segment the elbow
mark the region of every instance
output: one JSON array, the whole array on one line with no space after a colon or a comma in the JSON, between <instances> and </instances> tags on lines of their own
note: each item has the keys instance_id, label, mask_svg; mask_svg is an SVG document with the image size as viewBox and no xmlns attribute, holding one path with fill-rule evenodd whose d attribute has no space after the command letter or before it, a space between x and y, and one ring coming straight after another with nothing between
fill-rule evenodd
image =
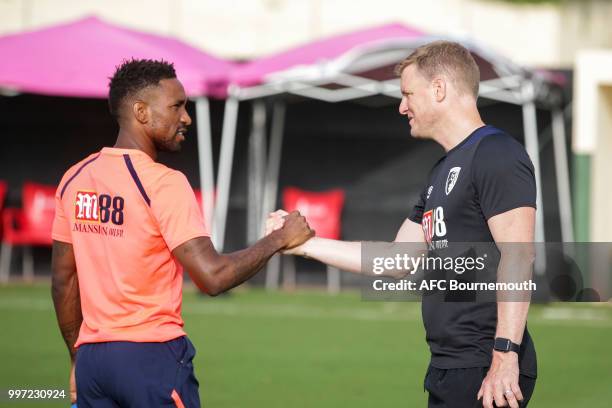
<instances>
[{"instance_id":1,"label":"elbow","mask_svg":"<svg viewBox=\"0 0 612 408\"><path fill-rule=\"evenodd\" d=\"M52 299L55 301L63 296L69 284L69 281L62 272L62 271L55 267L52 269L51 284L51 291Z\"/></svg>"},{"instance_id":2,"label":"elbow","mask_svg":"<svg viewBox=\"0 0 612 408\"><path fill-rule=\"evenodd\" d=\"M525 245L522 252L522 259L523 257L525 263L529 265L533 265L535 263L536 255L536 251L534 243L530 243Z\"/></svg>"},{"instance_id":3,"label":"elbow","mask_svg":"<svg viewBox=\"0 0 612 408\"><path fill-rule=\"evenodd\" d=\"M507 260L516 264L527 265L532 265L535 263L536 253L535 245L532 243L506 243L500 248L502 257L507 259Z\"/></svg>"},{"instance_id":4,"label":"elbow","mask_svg":"<svg viewBox=\"0 0 612 408\"><path fill-rule=\"evenodd\" d=\"M217 296L223 292L223 290L218 282L214 279L207 279L204 281L194 281L195 284L200 291L201 292L209 296L213 297Z\"/></svg>"},{"instance_id":5,"label":"elbow","mask_svg":"<svg viewBox=\"0 0 612 408\"><path fill-rule=\"evenodd\" d=\"M219 295L225 291L220 285L216 284L212 284L203 289L203 290L208 296L215 297Z\"/></svg>"},{"instance_id":6,"label":"elbow","mask_svg":"<svg viewBox=\"0 0 612 408\"><path fill-rule=\"evenodd\" d=\"M223 293L234 286L233 284L234 280L235 272L234 268L232 264L226 264L211 273L206 274L206 278L198 286L201 291L212 297L215 297Z\"/></svg>"}]
</instances>

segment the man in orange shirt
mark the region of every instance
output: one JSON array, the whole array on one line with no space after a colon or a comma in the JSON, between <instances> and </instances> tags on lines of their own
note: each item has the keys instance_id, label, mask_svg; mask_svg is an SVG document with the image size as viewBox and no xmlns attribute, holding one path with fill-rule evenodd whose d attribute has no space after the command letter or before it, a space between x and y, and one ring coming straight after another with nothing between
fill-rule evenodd
<instances>
[{"instance_id":1,"label":"man in orange shirt","mask_svg":"<svg viewBox=\"0 0 612 408\"><path fill-rule=\"evenodd\" d=\"M91 155L69 169L61 180L56 193L56 215L53 229L52 294L59 326L69 351L72 364L71 391L73 402L78 398L78 407L153 407L158 406L199 407L198 383L194 376L192 362L195 351L185 334L181 315L183 266L199 289L214 296L242 283L259 271L275 252L300 245L314 234L299 213L288 215L284 228L262 239L247 249L228 254L217 253L210 240L192 189L184 175L155 161L158 151L179 151L191 120L185 108L187 99L172 65L162 61L130 60L119 66L110 82L109 107L120 127L116 144Z\"/></svg>"}]
</instances>

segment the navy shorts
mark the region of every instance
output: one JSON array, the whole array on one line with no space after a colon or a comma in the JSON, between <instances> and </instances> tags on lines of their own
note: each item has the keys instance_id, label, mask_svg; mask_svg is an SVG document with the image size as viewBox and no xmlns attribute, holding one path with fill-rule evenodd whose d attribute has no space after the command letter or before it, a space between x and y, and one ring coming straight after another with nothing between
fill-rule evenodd
<instances>
[{"instance_id":1,"label":"navy shorts","mask_svg":"<svg viewBox=\"0 0 612 408\"><path fill-rule=\"evenodd\" d=\"M78 348L76 359L77 404L79 408L125 408L156 407L189 408L200 407L198 388L199 384L195 377L192 361L195 355L195 349L187 337L183 336L167 342L159 343L115 342L84 344Z\"/></svg>"}]
</instances>

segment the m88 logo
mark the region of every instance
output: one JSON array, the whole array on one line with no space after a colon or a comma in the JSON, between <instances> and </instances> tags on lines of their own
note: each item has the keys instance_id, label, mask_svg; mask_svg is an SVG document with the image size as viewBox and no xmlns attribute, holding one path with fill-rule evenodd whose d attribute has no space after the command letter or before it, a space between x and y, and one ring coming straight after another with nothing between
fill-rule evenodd
<instances>
[{"instance_id":1,"label":"m88 logo","mask_svg":"<svg viewBox=\"0 0 612 408\"><path fill-rule=\"evenodd\" d=\"M431 243L434 238L440 238L446 235L446 227L444 219L444 211L442 206L439 206L434 209L432 209L424 213L422 219L422 227L424 232L425 238L427 243Z\"/></svg>"},{"instance_id":2,"label":"m88 logo","mask_svg":"<svg viewBox=\"0 0 612 408\"><path fill-rule=\"evenodd\" d=\"M99 195L93 191L78 191L76 195L75 206L75 220L96 223L108 223L109 221L116 225L122 225L124 221L124 215L123 211L125 206L123 197L119 196L112 197L106 194Z\"/></svg>"}]
</instances>

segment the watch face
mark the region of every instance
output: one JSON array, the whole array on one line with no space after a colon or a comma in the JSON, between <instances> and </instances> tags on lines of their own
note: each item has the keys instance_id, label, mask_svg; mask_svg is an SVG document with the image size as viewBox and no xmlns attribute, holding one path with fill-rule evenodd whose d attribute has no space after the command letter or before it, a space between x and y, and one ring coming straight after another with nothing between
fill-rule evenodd
<instances>
[{"instance_id":1,"label":"watch face","mask_svg":"<svg viewBox=\"0 0 612 408\"><path fill-rule=\"evenodd\" d=\"M506 352L510 350L510 346L511 342L509 339L500 338L496 338L495 341L494 345L494 349L498 351L502 351Z\"/></svg>"}]
</instances>

